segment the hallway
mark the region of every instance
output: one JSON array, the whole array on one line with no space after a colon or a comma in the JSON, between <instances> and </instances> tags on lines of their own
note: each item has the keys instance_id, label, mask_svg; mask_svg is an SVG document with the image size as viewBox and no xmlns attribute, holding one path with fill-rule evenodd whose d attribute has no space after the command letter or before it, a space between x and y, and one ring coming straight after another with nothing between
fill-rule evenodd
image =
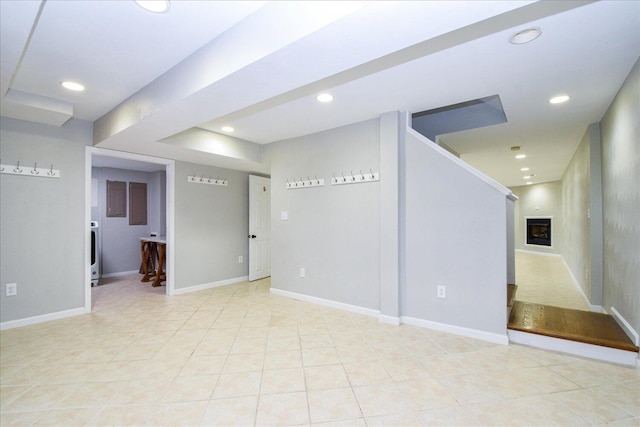
<instances>
[{"instance_id":1,"label":"hallway","mask_svg":"<svg viewBox=\"0 0 640 427\"><path fill-rule=\"evenodd\" d=\"M527 252L516 251L516 283L518 287L516 296L516 300L526 302L579 310L589 311L589 307L583 295L574 282L566 265L561 257Z\"/></svg>"}]
</instances>

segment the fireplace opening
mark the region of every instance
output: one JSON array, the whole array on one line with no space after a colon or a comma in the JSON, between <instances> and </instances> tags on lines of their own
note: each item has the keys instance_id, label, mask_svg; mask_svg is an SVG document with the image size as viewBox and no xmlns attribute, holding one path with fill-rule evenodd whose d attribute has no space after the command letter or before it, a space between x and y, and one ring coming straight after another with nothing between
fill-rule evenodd
<instances>
[{"instance_id":1,"label":"fireplace opening","mask_svg":"<svg viewBox=\"0 0 640 427\"><path fill-rule=\"evenodd\" d=\"M538 245L551 247L551 217L546 218L526 218L526 244L531 245Z\"/></svg>"}]
</instances>

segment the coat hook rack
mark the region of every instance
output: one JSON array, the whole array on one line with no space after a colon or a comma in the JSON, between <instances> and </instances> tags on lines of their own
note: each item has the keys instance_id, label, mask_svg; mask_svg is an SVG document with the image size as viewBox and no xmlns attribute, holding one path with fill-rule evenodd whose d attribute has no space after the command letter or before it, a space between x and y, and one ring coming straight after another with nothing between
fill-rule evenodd
<instances>
[{"instance_id":1,"label":"coat hook rack","mask_svg":"<svg viewBox=\"0 0 640 427\"><path fill-rule=\"evenodd\" d=\"M309 174L305 180L301 177L297 180L291 180L287 178L285 184L287 189L293 189L310 188L315 187L324 186L324 179L316 177L315 175L312 179Z\"/></svg>"},{"instance_id":2,"label":"coat hook rack","mask_svg":"<svg viewBox=\"0 0 640 427\"><path fill-rule=\"evenodd\" d=\"M379 181L379 173L370 169L369 173L365 173L360 168L359 173L354 174L352 170L350 175L345 175L342 171L337 178L335 173L332 173L332 177L331 184L334 185L353 184Z\"/></svg>"},{"instance_id":3,"label":"coat hook rack","mask_svg":"<svg viewBox=\"0 0 640 427\"><path fill-rule=\"evenodd\" d=\"M228 181L226 177L222 178L218 177L214 179L210 176L209 178L205 178L205 175L197 176L195 174L187 177L187 181L191 183L199 184L203 184L223 186L228 186Z\"/></svg>"},{"instance_id":4,"label":"coat hook rack","mask_svg":"<svg viewBox=\"0 0 640 427\"><path fill-rule=\"evenodd\" d=\"M20 161L17 161L15 165L4 164L0 164L0 174L18 175L35 177L52 178L60 178L60 170L53 169L53 163L50 168L37 168L37 162L34 162L34 167L28 170L20 166Z\"/></svg>"}]
</instances>

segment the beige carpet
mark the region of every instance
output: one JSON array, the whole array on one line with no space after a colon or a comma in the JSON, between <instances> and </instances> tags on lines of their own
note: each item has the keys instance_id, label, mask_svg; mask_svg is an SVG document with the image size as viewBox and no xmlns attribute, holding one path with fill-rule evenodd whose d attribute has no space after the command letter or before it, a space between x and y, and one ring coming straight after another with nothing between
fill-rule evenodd
<instances>
[{"instance_id":1,"label":"beige carpet","mask_svg":"<svg viewBox=\"0 0 640 427\"><path fill-rule=\"evenodd\" d=\"M588 311L589 307L584 297L573 280L569 271L561 257L520 252L516 252L516 283L518 287L516 295L516 300L553 306Z\"/></svg>"}]
</instances>

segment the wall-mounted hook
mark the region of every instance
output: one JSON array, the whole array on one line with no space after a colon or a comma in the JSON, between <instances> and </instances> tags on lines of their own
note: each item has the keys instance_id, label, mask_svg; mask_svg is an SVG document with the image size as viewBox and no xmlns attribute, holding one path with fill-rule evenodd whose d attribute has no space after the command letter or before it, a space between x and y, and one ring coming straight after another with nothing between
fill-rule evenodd
<instances>
[{"instance_id":1,"label":"wall-mounted hook","mask_svg":"<svg viewBox=\"0 0 640 427\"><path fill-rule=\"evenodd\" d=\"M355 181L356 179L354 175L353 176L353 171L351 171L351 181Z\"/></svg>"},{"instance_id":2,"label":"wall-mounted hook","mask_svg":"<svg viewBox=\"0 0 640 427\"><path fill-rule=\"evenodd\" d=\"M365 179L365 177L362 171L363 170L360 170L361 180L364 181Z\"/></svg>"},{"instance_id":3,"label":"wall-mounted hook","mask_svg":"<svg viewBox=\"0 0 640 427\"><path fill-rule=\"evenodd\" d=\"M346 179L344 175L344 172L342 172L342 176L343 182L346 182Z\"/></svg>"},{"instance_id":4,"label":"wall-mounted hook","mask_svg":"<svg viewBox=\"0 0 640 427\"><path fill-rule=\"evenodd\" d=\"M227 185L227 178L226 177L224 178L222 183L224 184L222 185Z\"/></svg>"},{"instance_id":5,"label":"wall-mounted hook","mask_svg":"<svg viewBox=\"0 0 640 427\"><path fill-rule=\"evenodd\" d=\"M371 177L371 179L374 179L375 177L374 172L373 174L372 169L370 169Z\"/></svg>"},{"instance_id":6,"label":"wall-mounted hook","mask_svg":"<svg viewBox=\"0 0 640 427\"><path fill-rule=\"evenodd\" d=\"M195 182L196 180L195 172L194 174L191 179L191 180Z\"/></svg>"},{"instance_id":7,"label":"wall-mounted hook","mask_svg":"<svg viewBox=\"0 0 640 427\"><path fill-rule=\"evenodd\" d=\"M318 178L317 179L317 174L315 177L316 178L316 182L319 186L320 182Z\"/></svg>"},{"instance_id":8,"label":"wall-mounted hook","mask_svg":"<svg viewBox=\"0 0 640 427\"><path fill-rule=\"evenodd\" d=\"M51 164L50 169L51 170L47 172L47 175L52 176L56 175L55 174L55 172L53 170L53 164Z\"/></svg>"},{"instance_id":9,"label":"wall-mounted hook","mask_svg":"<svg viewBox=\"0 0 640 427\"><path fill-rule=\"evenodd\" d=\"M13 171L16 173L21 173L23 172L21 168L20 167L20 163L18 160L17 163L16 167Z\"/></svg>"},{"instance_id":10,"label":"wall-mounted hook","mask_svg":"<svg viewBox=\"0 0 640 427\"><path fill-rule=\"evenodd\" d=\"M34 163L34 168L29 172L34 175L39 175L40 173L37 169L37 163L38 162Z\"/></svg>"}]
</instances>

